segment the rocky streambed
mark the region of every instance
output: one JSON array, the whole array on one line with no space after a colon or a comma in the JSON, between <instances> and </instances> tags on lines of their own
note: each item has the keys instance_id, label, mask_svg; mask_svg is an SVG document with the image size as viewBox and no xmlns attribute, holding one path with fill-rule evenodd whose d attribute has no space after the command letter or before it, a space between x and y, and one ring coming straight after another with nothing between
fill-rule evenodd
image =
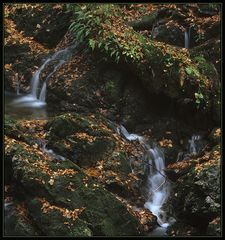
<instances>
[{"instance_id":1,"label":"rocky streambed","mask_svg":"<svg viewBox=\"0 0 225 240\"><path fill-rule=\"evenodd\" d=\"M4 141L5 150L4 159L4 228L6 236L163 236L217 236L221 235L221 140L219 91L220 53L217 44L212 60L208 56L211 50L206 47L218 36L219 13L214 8L206 11L202 6L186 6L206 40L194 38L198 27L191 27L191 31L182 32L182 26L189 23L190 19L184 14L184 6L165 5L164 10L159 7L143 5L143 12L153 17L149 19L145 18L139 10L134 7L125 6L123 10L128 17L130 26L139 34L147 35L146 28L154 36L153 49L157 49L156 42L162 42L169 45L162 45L166 51L171 51L172 42L176 40L180 48L182 44L182 37L189 35L189 45L183 44L192 48L184 60L185 51L177 49L172 58L176 59L176 53L182 66L187 67L182 79L179 74L179 83L174 82L173 68L170 77L161 72L159 64L155 64L151 55L147 56L151 69L140 70L139 64L121 61L119 65L114 60L101 61L103 56L98 52L92 52L83 44L78 43L67 30L72 17L64 4L14 4L5 6L5 87L8 92L5 96ZM210 101L207 107L203 107L204 101L200 103L200 108L196 108L195 103L196 92L199 84L196 75L204 81L204 93ZM75 46L72 52L67 53L68 46ZM162 10L168 16L163 23ZM60 15L64 19L63 24L57 22ZM205 30L210 25L213 36ZM27 14L31 17L29 23L25 21ZM139 21L133 22L134 15L139 17ZM165 29L166 21L170 21L169 28ZM169 222L165 229L159 226ZM135 37L135 32L127 26ZM165 58L160 55L164 65ZM171 33L165 35L166 30ZM153 180L154 174L157 179Z\"/></svg>"}]
</instances>

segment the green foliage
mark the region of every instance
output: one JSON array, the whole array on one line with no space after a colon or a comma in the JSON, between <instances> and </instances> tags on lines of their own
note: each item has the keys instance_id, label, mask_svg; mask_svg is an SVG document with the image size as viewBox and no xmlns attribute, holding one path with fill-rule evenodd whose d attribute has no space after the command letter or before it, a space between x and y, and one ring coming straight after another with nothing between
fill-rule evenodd
<instances>
[{"instance_id":1,"label":"green foliage","mask_svg":"<svg viewBox=\"0 0 225 240\"><path fill-rule=\"evenodd\" d=\"M68 9L74 13L74 18L72 23L69 28L76 40L86 44L89 49L99 55L99 59L106 61L113 61L117 63L122 63L127 62L132 68L142 76L152 73L151 68L154 72L153 80L148 79L155 82L149 83L149 87L160 89L170 96L174 97L183 96L184 93L196 100L197 106L205 106L208 101L206 87L207 77L202 74L206 73L200 65L196 66L196 62L191 61L190 57L185 51L171 47L170 45L154 41L135 31L132 27L127 24L125 15L117 4L68 4ZM165 86L170 86L165 89L161 88ZM195 93L193 95L193 88Z\"/></svg>"},{"instance_id":2,"label":"green foliage","mask_svg":"<svg viewBox=\"0 0 225 240\"><path fill-rule=\"evenodd\" d=\"M206 60L202 54L197 56L192 59L195 61L197 65L200 72L201 73L205 75L209 76L213 78L217 76L218 74L213 64L206 61Z\"/></svg>"},{"instance_id":3,"label":"green foliage","mask_svg":"<svg viewBox=\"0 0 225 240\"><path fill-rule=\"evenodd\" d=\"M142 57L141 49L138 43L141 38L141 36L139 40L138 36L133 36L133 32L130 32L130 29L124 29L121 31L114 26L114 21L116 17L120 16L121 12L120 8L116 7L111 4L88 4L84 5L72 4L68 4L67 8L74 13L74 19L72 24L70 25L69 29L73 34L76 40L80 42L85 42L92 51L97 50L103 54L106 60L108 60L111 58L118 63L122 59L127 62L131 61L136 62L140 61Z\"/></svg>"},{"instance_id":4,"label":"green foliage","mask_svg":"<svg viewBox=\"0 0 225 240\"><path fill-rule=\"evenodd\" d=\"M196 77L200 77L200 73L199 72L196 68L189 66L185 68L186 73L191 76Z\"/></svg>"}]
</instances>

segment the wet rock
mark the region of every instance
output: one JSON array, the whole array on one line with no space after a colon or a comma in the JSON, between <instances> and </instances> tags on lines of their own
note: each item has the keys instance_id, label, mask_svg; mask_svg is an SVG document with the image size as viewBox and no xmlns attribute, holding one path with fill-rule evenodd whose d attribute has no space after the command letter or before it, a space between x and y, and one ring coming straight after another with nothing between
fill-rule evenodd
<instances>
[{"instance_id":1,"label":"wet rock","mask_svg":"<svg viewBox=\"0 0 225 240\"><path fill-rule=\"evenodd\" d=\"M119 235L139 235L139 225L136 219L128 211L124 205L109 192L82 172L78 166L66 159L57 163L50 161L46 155L41 154L39 150L34 148L28 151L29 146L24 143L14 141L7 149L8 156L12 150L16 148L16 152L14 152L12 160L13 161L14 177L18 183L26 190L26 195L29 213L32 217L35 223L42 231L44 235L53 236L57 235L76 236L81 236L100 235L112 236ZM71 228L67 231L65 225ZM99 216L94 218L91 216Z\"/></svg>"},{"instance_id":2,"label":"wet rock","mask_svg":"<svg viewBox=\"0 0 225 240\"><path fill-rule=\"evenodd\" d=\"M193 227L190 225L180 222L175 222L175 223L168 227L167 232L168 235L171 236L196 236L201 235L198 229L194 227Z\"/></svg>"},{"instance_id":3,"label":"wet rock","mask_svg":"<svg viewBox=\"0 0 225 240\"><path fill-rule=\"evenodd\" d=\"M216 145L221 144L221 128L214 128L211 132L208 137L212 145Z\"/></svg>"},{"instance_id":4,"label":"wet rock","mask_svg":"<svg viewBox=\"0 0 225 240\"><path fill-rule=\"evenodd\" d=\"M22 206L13 204L14 203L6 203L4 209L4 213L5 219L4 217L5 235L8 236L36 236L40 233L32 224L31 219L30 219L24 214L24 210Z\"/></svg>"},{"instance_id":5,"label":"wet rock","mask_svg":"<svg viewBox=\"0 0 225 240\"><path fill-rule=\"evenodd\" d=\"M14 22L10 19L6 18L5 30L6 36L4 47L5 59L4 58L5 64L5 84L6 90L15 92L19 81L20 93L29 91L30 80L34 71L36 70L36 66L39 65L46 56L48 54L48 50L44 48L44 47L28 37L26 37L23 33L18 31Z\"/></svg>"},{"instance_id":6,"label":"wet rock","mask_svg":"<svg viewBox=\"0 0 225 240\"><path fill-rule=\"evenodd\" d=\"M216 218L209 223L207 230L207 235L214 236L221 236L221 222L220 217L218 217Z\"/></svg>"},{"instance_id":7,"label":"wet rock","mask_svg":"<svg viewBox=\"0 0 225 240\"><path fill-rule=\"evenodd\" d=\"M140 124L140 121L142 121L144 116L145 116L147 111L146 106L146 100L143 95L143 94L140 89L139 89L134 85L128 84L130 85L126 85L123 95L122 107L121 112L122 117L121 115L122 124L126 126L127 129L134 129L137 124Z\"/></svg>"},{"instance_id":8,"label":"wet rock","mask_svg":"<svg viewBox=\"0 0 225 240\"><path fill-rule=\"evenodd\" d=\"M171 165L170 168L183 174L179 177L173 188L168 205L172 204L174 210L173 210L177 220L184 222L198 229L201 234L206 234L208 225L216 216L220 216L221 207L220 198L220 154L218 150L213 150L210 152L206 152L200 157L195 160L192 159Z\"/></svg>"},{"instance_id":9,"label":"wet rock","mask_svg":"<svg viewBox=\"0 0 225 240\"><path fill-rule=\"evenodd\" d=\"M102 78L102 80L104 83L104 85L102 87L102 91L105 96L106 99L109 104L118 104L119 101L122 96L123 80L122 72L121 71L110 69L112 70L106 68L104 71Z\"/></svg>"},{"instance_id":10,"label":"wet rock","mask_svg":"<svg viewBox=\"0 0 225 240\"><path fill-rule=\"evenodd\" d=\"M145 30L150 30L155 22L156 22L158 15L158 13L157 12L153 12L152 14L144 16L141 20L135 21L128 23L128 24L134 28L134 30L138 31Z\"/></svg>"},{"instance_id":11,"label":"wet rock","mask_svg":"<svg viewBox=\"0 0 225 240\"><path fill-rule=\"evenodd\" d=\"M160 25L160 26L155 28L153 34L153 38L158 41L177 46L184 47L184 32L182 28L178 25L178 26L174 24L174 25L167 26L165 25Z\"/></svg>"},{"instance_id":12,"label":"wet rock","mask_svg":"<svg viewBox=\"0 0 225 240\"><path fill-rule=\"evenodd\" d=\"M49 203L47 201L39 198L35 198L29 202L28 209L30 213L38 227L42 229L46 236L66 236L75 237L73 236L80 237L88 237L93 235L92 232L88 226L88 224L84 221L78 218L74 220L72 217L67 217L67 215L70 216L68 210L64 212L63 211L64 209L59 207L55 207L50 205L50 209L47 210L47 208L43 208L43 200L46 205Z\"/></svg>"},{"instance_id":13,"label":"wet rock","mask_svg":"<svg viewBox=\"0 0 225 240\"><path fill-rule=\"evenodd\" d=\"M111 154L115 146L115 141L110 135L110 130L107 130L107 126L98 127L101 120L96 119L92 116L84 116L76 114L65 114L57 117L47 124L46 128L50 130L49 137L49 141L48 146L61 155L65 157L69 157L81 167L86 167L95 165L97 161L103 158L107 154Z\"/></svg>"},{"instance_id":14,"label":"wet rock","mask_svg":"<svg viewBox=\"0 0 225 240\"><path fill-rule=\"evenodd\" d=\"M48 4L44 5L38 4L33 5L29 4L26 8L21 5L21 7L16 8L14 13L10 16L16 23L18 31L24 31L26 36L33 36L34 40L40 43L49 48L55 47L60 41L67 31L69 26L70 22L71 13L66 13L65 9L65 5Z\"/></svg>"}]
</instances>

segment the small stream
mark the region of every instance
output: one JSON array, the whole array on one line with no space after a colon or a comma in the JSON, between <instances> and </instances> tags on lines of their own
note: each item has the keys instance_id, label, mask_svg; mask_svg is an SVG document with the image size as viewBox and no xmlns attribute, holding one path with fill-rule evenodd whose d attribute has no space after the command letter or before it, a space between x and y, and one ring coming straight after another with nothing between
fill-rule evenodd
<instances>
[{"instance_id":1,"label":"small stream","mask_svg":"<svg viewBox=\"0 0 225 240\"><path fill-rule=\"evenodd\" d=\"M149 236L166 236L166 231L168 226L176 220L172 217L168 218L166 214L162 209L163 206L166 202L169 196L170 192L170 183L164 174L165 164L165 159L162 151L157 145L151 146L147 143L147 140L143 137L139 135L135 134L131 134L126 130L124 126L120 126L116 131L129 141L133 141L137 140L143 146L145 150L145 154L144 158L148 165L148 179L147 181L148 197L144 205L145 208L149 209L150 212L157 217L157 221L159 226L150 233Z\"/></svg>"},{"instance_id":2,"label":"small stream","mask_svg":"<svg viewBox=\"0 0 225 240\"><path fill-rule=\"evenodd\" d=\"M164 172L165 167L165 158L162 149L154 143L150 146L145 138L137 134L129 134L129 133L124 126L120 125L116 130L118 134L119 134L129 141L138 141L143 146L145 150L144 155L144 160L148 165L147 188L148 192L148 196L146 201L144 205L145 208L149 209L150 212L157 217L157 221L159 226L149 233L149 236L167 236L167 228L171 225L176 222L175 218L171 216L167 216L166 212L164 211L165 205L169 197L171 189L171 183L166 176ZM201 135L194 134L188 141L187 152L182 152L182 157L180 160L186 159L193 156L197 155L203 148L203 144ZM178 156L181 154L179 151Z\"/></svg>"},{"instance_id":3,"label":"small stream","mask_svg":"<svg viewBox=\"0 0 225 240\"><path fill-rule=\"evenodd\" d=\"M55 111L47 106L46 99L47 86L49 78L58 70L60 66L70 59L72 55L71 50L75 47L70 47L63 50L58 51L46 60L42 65L34 74L31 80L31 92L28 94L20 94L19 83L15 93L5 92L5 113L10 115L17 119L25 119L29 120L36 119L47 119L57 114ZM148 193L148 197L145 202L144 207L157 217L158 226L148 236L166 236L167 227L176 221L172 216L167 216L166 212L162 210L170 194L171 188L171 184L165 175L164 170L166 168L165 163L165 158L162 149L155 144L149 145L148 141L144 137L134 133L130 134L123 125L116 128L117 133L129 141L138 141L143 148L145 149L143 158L148 167L147 185ZM198 143L201 141L201 136L197 135L193 135L189 142L189 147L188 152L183 155L178 152L178 161L185 158L183 156L195 155L200 151L201 147ZM63 157L58 155L51 150L46 148L46 143L41 143L42 151L49 155L52 158L59 161L64 161ZM53 67L40 88L40 75L41 73L49 63L53 63ZM188 35L185 31L185 47L188 48ZM8 205L6 204L4 209L8 209Z\"/></svg>"}]
</instances>

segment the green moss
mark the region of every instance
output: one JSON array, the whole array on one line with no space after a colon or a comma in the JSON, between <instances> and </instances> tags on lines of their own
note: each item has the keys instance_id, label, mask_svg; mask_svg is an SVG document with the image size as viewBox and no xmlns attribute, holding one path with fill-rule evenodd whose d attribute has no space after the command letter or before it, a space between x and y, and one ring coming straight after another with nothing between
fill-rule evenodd
<instances>
[{"instance_id":1,"label":"green moss","mask_svg":"<svg viewBox=\"0 0 225 240\"><path fill-rule=\"evenodd\" d=\"M131 71L138 75L144 86L150 93L154 92L158 94L162 93L174 99L181 100L188 98L196 101L196 107L201 109L206 112L210 110L212 105L211 86L213 79L210 79L213 75L212 69L210 65L201 64L198 66L195 61L192 61L189 54L183 49L179 49L166 44L160 43L156 41L152 41L141 34L134 31L132 27L128 26L122 13L120 8L116 5L111 4L107 6L110 11L103 12L103 5L94 6L85 5L74 18L74 22L71 26L71 30L75 37L79 41L86 42L88 47L93 50L99 55L107 61L113 61L117 63L125 63ZM116 24L125 30L120 34L115 29ZM109 82L108 90L113 92L113 87ZM106 22L108 27L107 30L101 23ZM93 40L90 47L89 39ZM77 35L84 36L80 39ZM122 36L123 41L119 41ZM98 14L100 10L102 15ZM200 99L198 96L204 96Z\"/></svg>"},{"instance_id":2,"label":"green moss","mask_svg":"<svg viewBox=\"0 0 225 240\"><path fill-rule=\"evenodd\" d=\"M6 135L18 137L20 134L21 136L21 131L23 131L24 130L22 126L14 119L10 116L9 115L5 115L4 118L4 134Z\"/></svg>"},{"instance_id":3,"label":"green moss","mask_svg":"<svg viewBox=\"0 0 225 240\"><path fill-rule=\"evenodd\" d=\"M214 79L219 76L218 75L218 74L216 70L216 69L212 63L206 61L206 60L203 55L200 55L193 58L194 62L195 61L200 72L201 73L207 76L210 76L208 77Z\"/></svg>"},{"instance_id":4,"label":"green moss","mask_svg":"<svg viewBox=\"0 0 225 240\"><path fill-rule=\"evenodd\" d=\"M99 160L105 157L106 155L111 153L115 147L115 139L111 135L111 131L107 129L106 125L102 118L95 118L89 115L68 114L61 116L55 118L47 124L47 129L49 129L49 135L48 137L49 141L48 146L56 152L61 155L70 159L75 162L80 166L84 167L93 165ZM71 125L65 125L68 121ZM60 135L59 132L58 127L61 131ZM64 119L66 122L65 124Z\"/></svg>"},{"instance_id":5,"label":"green moss","mask_svg":"<svg viewBox=\"0 0 225 240\"><path fill-rule=\"evenodd\" d=\"M129 160L127 154L124 152L113 152L111 158L109 158L105 165L105 168L114 171L118 172L118 173L123 175L121 176L127 176L131 171L129 163Z\"/></svg>"},{"instance_id":6,"label":"green moss","mask_svg":"<svg viewBox=\"0 0 225 240\"><path fill-rule=\"evenodd\" d=\"M78 218L74 220L70 218L65 217L59 210L55 209L49 209L45 214L41 209L42 205L41 204L37 199L34 199L29 203L28 208L30 213L33 218L34 218L37 225L47 236L60 236L81 237L85 237L92 236L92 231L88 228L87 223Z\"/></svg>"}]
</instances>

